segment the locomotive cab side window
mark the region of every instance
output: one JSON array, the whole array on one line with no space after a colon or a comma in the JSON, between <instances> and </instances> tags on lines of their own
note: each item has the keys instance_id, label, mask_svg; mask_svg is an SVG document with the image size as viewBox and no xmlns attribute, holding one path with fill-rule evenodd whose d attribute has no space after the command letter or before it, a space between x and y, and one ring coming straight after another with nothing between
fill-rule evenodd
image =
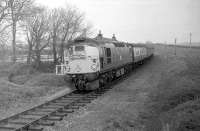
<instances>
[{"instance_id":1,"label":"locomotive cab side window","mask_svg":"<svg viewBox=\"0 0 200 131\"><path fill-rule=\"evenodd\" d=\"M107 60L107 64L110 64L111 62L111 49L110 48L106 48L105 52L106 54Z\"/></svg>"}]
</instances>

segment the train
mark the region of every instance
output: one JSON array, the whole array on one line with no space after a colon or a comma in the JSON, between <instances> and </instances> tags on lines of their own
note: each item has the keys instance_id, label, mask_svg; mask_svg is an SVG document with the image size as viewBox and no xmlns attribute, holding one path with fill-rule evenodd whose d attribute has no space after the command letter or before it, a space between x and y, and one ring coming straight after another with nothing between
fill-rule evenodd
<instances>
[{"instance_id":1,"label":"train","mask_svg":"<svg viewBox=\"0 0 200 131\"><path fill-rule=\"evenodd\" d=\"M56 74L61 75L68 76L72 81L77 90L83 91L88 90L94 90L102 87L115 79L120 77L133 70L135 66L144 63L145 60L153 56L154 52L154 47L149 44L135 44L123 42L117 40L114 34L112 38L107 38L103 37L102 33L101 32L94 38L83 37L79 37L69 43L64 51L64 60L62 64L56 65Z\"/></svg>"}]
</instances>

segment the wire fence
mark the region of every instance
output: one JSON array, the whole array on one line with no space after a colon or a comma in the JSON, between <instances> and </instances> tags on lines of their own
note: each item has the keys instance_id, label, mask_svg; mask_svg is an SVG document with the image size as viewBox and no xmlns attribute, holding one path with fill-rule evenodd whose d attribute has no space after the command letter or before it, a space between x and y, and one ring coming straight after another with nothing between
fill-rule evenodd
<instances>
[{"instance_id":1,"label":"wire fence","mask_svg":"<svg viewBox=\"0 0 200 131\"><path fill-rule=\"evenodd\" d=\"M44 62L53 62L53 56L51 55L41 55L41 61ZM27 61L27 55L21 55L16 57L16 62L19 63L26 63ZM5 57L1 59L0 58L0 63L7 63L12 62L12 56L9 56ZM32 60L33 62L33 59Z\"/></svg>"}]
</instances>

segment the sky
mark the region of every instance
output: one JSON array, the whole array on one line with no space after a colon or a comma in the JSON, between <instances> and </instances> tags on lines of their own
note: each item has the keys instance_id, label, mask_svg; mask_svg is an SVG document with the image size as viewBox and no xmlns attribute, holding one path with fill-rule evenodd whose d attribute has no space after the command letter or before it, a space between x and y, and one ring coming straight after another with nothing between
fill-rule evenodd
<instances>
[{"instance_id":1,"label":"sky","mask_svg":"<svg viewBox=\"0 0 200 131\"><path fill-rule=\"evenodd\" d=\"M77 7L81 11L85 13L86 20L93 25L93 26L97 34L99 29L105 37L112 37L112 34L114 34L118 40L130 42L144 42L148 41L157 42L165 42L169 43L174 41L174 38L177 38L177 42L189 42L189 33L192 32L192 42L200 42L200 0L36 0L36 2L49 7L49 8L64 7L68 4Z\"/></svg>"}]
</instances>

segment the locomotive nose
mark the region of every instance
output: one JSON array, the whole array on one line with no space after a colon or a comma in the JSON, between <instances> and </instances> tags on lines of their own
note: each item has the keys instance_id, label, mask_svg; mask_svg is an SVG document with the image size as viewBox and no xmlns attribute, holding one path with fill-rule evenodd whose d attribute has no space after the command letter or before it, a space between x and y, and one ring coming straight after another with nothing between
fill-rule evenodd
<instances>
[{"instance_id":1,"label":"locomotive nose","mask_svg":"<svg viewBox=\"0 0 200 131\"><path fill-rule=\"evenodd\" d=\"M81 69L80 65L76 65L75 71L78 72L82 71L81 70Z\"/></svg>"}]
</instances>

